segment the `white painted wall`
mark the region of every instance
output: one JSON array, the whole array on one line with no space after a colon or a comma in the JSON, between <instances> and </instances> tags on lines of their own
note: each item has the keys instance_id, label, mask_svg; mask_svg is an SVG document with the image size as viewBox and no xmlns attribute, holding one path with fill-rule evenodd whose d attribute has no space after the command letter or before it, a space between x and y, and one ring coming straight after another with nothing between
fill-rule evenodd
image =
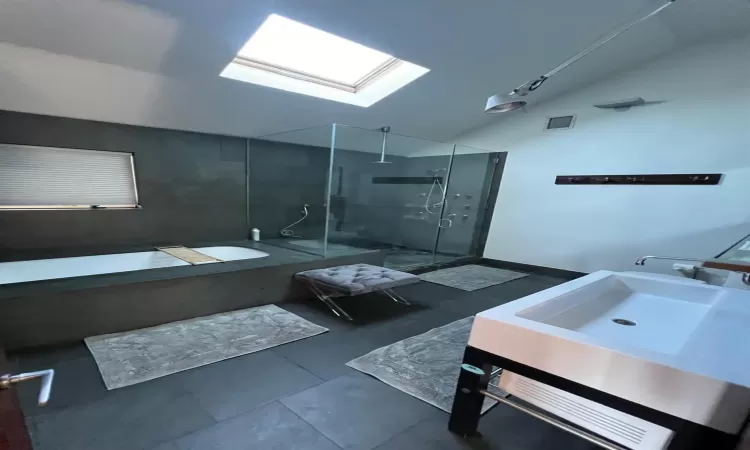
<instances>
[{"instance_id":1,"label":"white painted wall","mask_svg":"<svg viewBox=\"0 0 750 450\"><path fill-rule=\"evenodd\" d=\"M646 254L708 258L750 233L750 38L688 49L535 107L458 137L460 143L493 151L509 151L484 257L586 272L602 269L634 270L633 261ZM554 184L555 175L680 173L719 172L726 174L720 186L558 186ZM617 112L595 109L592 104L637 97L666 103ZM547 117L577 114L575 129L565 131L542 131ZM671 264L648 263L646 270L666 272Z\"/></svg>"}]
</instances>

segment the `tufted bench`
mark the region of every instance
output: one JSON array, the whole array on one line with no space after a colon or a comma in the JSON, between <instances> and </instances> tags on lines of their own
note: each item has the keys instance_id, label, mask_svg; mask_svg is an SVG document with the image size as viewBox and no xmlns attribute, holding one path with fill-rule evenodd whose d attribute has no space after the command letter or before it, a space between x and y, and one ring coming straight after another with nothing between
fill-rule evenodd
<instances>
[{"instance_id":1,"label":"tufted bench","mask_svg":"<svg viewBox=\"0 0 750 450\"><path fill-rule=\"evenodd\" d=\"M338 316L351 320L353 319L331 299L338 296L353 296L371 292L380 292L386 295L396 302L408 305L408 302L392 290L393 287L414 283L420 281L419 277L411 274L391 269L365 264L350 265L305 271L295 274L295 278L306 284L317 297L324 303Z\"/></svg>"}]
</instances>

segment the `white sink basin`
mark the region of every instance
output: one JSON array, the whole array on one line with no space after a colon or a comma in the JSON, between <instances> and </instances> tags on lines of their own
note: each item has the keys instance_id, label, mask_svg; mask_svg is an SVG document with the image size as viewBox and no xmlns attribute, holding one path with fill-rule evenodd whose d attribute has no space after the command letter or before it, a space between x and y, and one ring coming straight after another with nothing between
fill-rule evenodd
<instances>
[{"instance_id":1,"label":"white sink basin","mask_svg":"<svg viewBox=\"0 0 750 450\"><path fill-rule=\"evenodd\" d=\"M665 353L678 353L704 318L721 293L715 289L702 285L673 283L665 283L660 280L613 274L595 281L580 288L516 313L520 317L607 340L618 340L630 345Z\"/></svg>"},{"instance_id":2,"label":"white sink basin","mask_svg":"<svg viewBox=\"0 0 750 450\"><path fill-rule=\"evenodd\" d=\"M750 409L750 292L697 283L692 280L664 279L605 271L601 271L477 314L472 330L469 345L576 382L694 422L732 433L740 429Z\"/></svg>"}]
</instances>

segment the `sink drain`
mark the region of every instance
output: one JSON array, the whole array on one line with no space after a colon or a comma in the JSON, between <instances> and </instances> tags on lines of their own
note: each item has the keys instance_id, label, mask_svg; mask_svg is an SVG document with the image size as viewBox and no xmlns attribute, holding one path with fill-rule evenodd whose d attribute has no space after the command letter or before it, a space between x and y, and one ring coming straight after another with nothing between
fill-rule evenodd
<instances>
[{"instance_id":1,"label":"sink drain","mask_svg":"<svg viewBox=\"0 0 750 450\"><path fill-rule=\"evenodd\" d=\"M635 322L625 319L615 318L617 319L612 319L613 322L620 325L629 326L636 326L636 322Z\"/></svg>"}]
</instances>

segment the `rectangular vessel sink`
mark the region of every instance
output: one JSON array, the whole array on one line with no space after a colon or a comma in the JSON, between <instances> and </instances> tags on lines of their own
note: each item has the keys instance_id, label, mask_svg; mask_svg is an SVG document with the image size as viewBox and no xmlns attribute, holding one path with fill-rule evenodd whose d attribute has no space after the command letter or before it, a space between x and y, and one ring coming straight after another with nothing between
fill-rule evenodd
<instances>
[{"instance_id":1,"label":"rectangular vessel sink","mask_svg":"<svg viewBox=\"0 0 750 450\"><path fill-rule=\"evenodd\" d=\"M721 292L704 285L693 284L665 283L659 280L613 274L550 300L517 313L519 317L574 331L606 340L618 340L650 350L666 353L675 353L679 351L704 318Z\"/></svg>"},{"instance_id":2,"label":"rectangular vessel sink","mask_svg":"<svg viewBox=\"0 0 750 450\"><path fill-rule=\"evenodd\" d=\"M692 280L664 279L636 274L600 271L476 314L468 345L516 362L690 421L730 433L740 431L750 408L750 291L696 283Z\"/></svg>"}]
</instances>

